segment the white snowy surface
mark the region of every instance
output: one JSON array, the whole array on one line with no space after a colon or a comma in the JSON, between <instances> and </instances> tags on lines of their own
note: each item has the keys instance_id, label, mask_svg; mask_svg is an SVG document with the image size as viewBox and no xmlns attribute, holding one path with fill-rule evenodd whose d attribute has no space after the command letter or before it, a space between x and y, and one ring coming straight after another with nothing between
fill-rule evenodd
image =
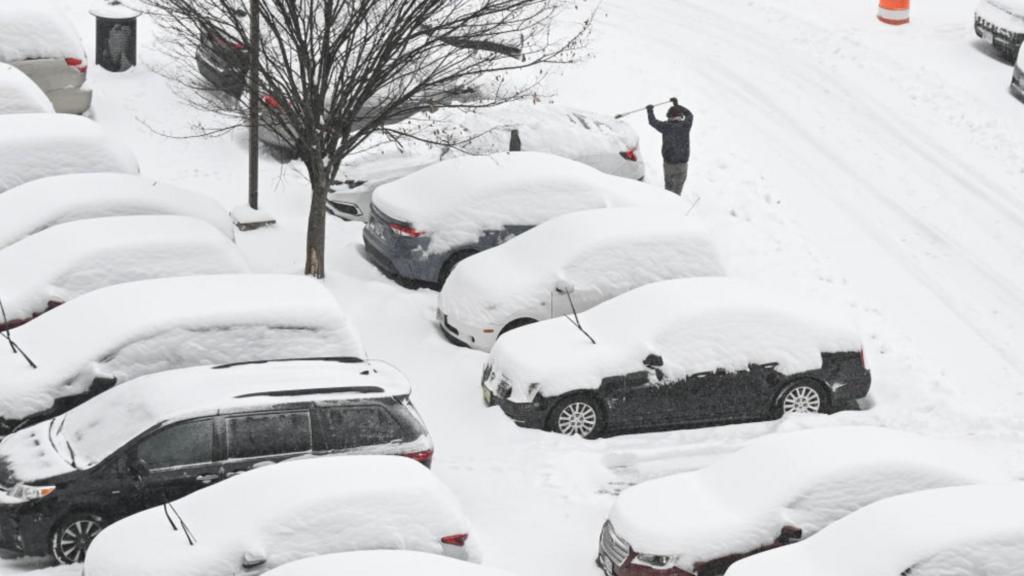
<instances>
[{"instance_id":1,"label":"white snowy surface","mask_svg":"<svg viewBox=\"0 0 1024 576\"><path fill-rule=\"evenodd\" d=\"M88 173L47 177L20 185L0 194L0 249L25 237L61 223L108 216L155 215L162 214L188 216L203 220L220 230L228 238L234 238L234 227L226 212L217 202L206 195L137 175L114 173Z\"/></svg>"},{"instance_id":2,"label":"white snowy surface","mask_svg":"<svg viewBox=\"0 0 1024 576\"><path fill-rule=\"evenodd\" d=\"M981 483L1005 482L1012 479L1007 469L998 462L979 456L965 446L904 432L872 427L840 427L779 434L757 440L703 470L665 477L637 485L622 492L608 516L615 531L639 553L671 556L678 567L693 573L695 563L750 552L773 543L785 525L802 529L804 539L846 515L881 498L918 490ZM882 573L867 571L860 575Z\"/></svg>"},{"instance_id":3,"label":"white snowy surface","mask_svg":"<svg viewBox=\"0 0 1024 576\"><path fill-rule=\"evenodd\" d=\"M718 253L719 238L682 210L637 207L601 209L570 213L550 220L492 249L477 254L461 262L453 271L440 292L438 307L454 325L471 326L478 337L482 338L481 328L489 328L499 332L509 322L521 318L544 319L570 312L567 297L554 292L559 283L571 285L573 306L580 312L637 287L659 281L679 278L724 275L725 270ZM487 351L493 343L492 339L473 346Z\"/></svg>"},{"instance_id":4,"label":"white snowy surface","mask_svg":"<svg viewBox=\"0 0 1024 576\"><path fill-rule=\"evenodd\" d=\"M748 369L749 364L778 363L777 370L786 375L821 368L822 352L861 351L861 336L843 310L831 310L807 300L772 292L768 287L742 280L710 277L670 280L642 286L601 304L579 315L579 322L595 341L595 345L566 318L555 318L520 328L499 338L491 353L492 374L487 384L492 390L505 378L512 387L509 401L530 402L535 391L550 399L574 390L598 389L603 378L643 370L643 360L652 353L664 359L663 373L670 380L717 369L736 371Z\"/></svg>"},{"instance_id":5,"label":"white snowy surface","mask_svg":"<svg viewBox=\"0 0 1024 576\"><path fill-rule=\"evenodd\" d=\"M54 113L54 107L43 91L25 74L11 65L0 62L0 115L26 113Z\"/></svg>"},{"instance_id":6,"label":"white snowy surface","mask_svg":"<svg viewBox=\"0 0 1024 576\"><path fill-rule=\"evenodd\" d=\"M15 62L26 60L45 58L64 58L73 57L85 60L84 48L73 24L51 0L3 0L0 4L0 62Z\"/></svg>"},{"instance_id":7,"label":"white snowy surface","mask_svg":"<svg viewBox=\"0 0 1024 576\"><path fill-rule=\"evenodd\" d=\"M137 161L131 150L99 124L88 118L69 114L11 114L0 116L0 164L4 169L0 174L0 194L18 185L45 177L71 173L108 172L137 173L139 169Z\"/></svg>"},{"instance_id":8,"label":"white snowy surface","mask_svg":"<svg viewBox=\"0 0 1024 576\"><path fill-rule=\"evenodd\" d=\"M976 9L976 15L1003 29L1018 33L1024 33L1024 1L1018 0L981 0Z\"/></svg>"},{"instance_id":9,"label":"white snowy surface","mask_svg":"<svg viewBox=\"0 0 1024 576\"><path fill-rule=\"evenodd\" d=\"M1019 573L1024 554L1020 542L1024 534L1024 483L1014 482L997 485L966 486L922 491L882 500L861 509L832 525L807 541L753 556L736 563L725 573L729 576L813 576L824 574L835 576L899 576L909 569L914 576L1012 576Z\"/></svg>"},{"instance_id":10,"label":"white snowy surface","mask_svg":"<svg viewBox=\"0 0 1024 576\"><path fill-rule=\"evenodd\" d=\"M139 377L98 396L58 417L15 432L0 441L0 457L16 481L30 482L47 478L78 468L84 470L92 467L134 438L160 422L206 411L231 408L255 401L266 403L266 399L246 399L237 397L271 391L320 389L353 386L377 386L382 392L358 392L360 398L410 395L411 387L407 379L393 367L381 362L345 362L309 360L252 364L227 368L195 367L162 372ZM69 444L75 460L73 468L65 444ZM311 400L317 400L317 394L309 394Z\"/></svg>"},{"instance_id":11,"label":"white snowy surface","mask_svg":"<svg viewBox=\"0 0 1024 576\"><path fill-rule=\"evenodd\" d=\"M336 576L340 574L347 576L409 576L415 574L419 576L510 576L508 572L434 554L410 551L374 550L332 554L296 561L267 572L266 576Z\"/></svg>"},{"instance_id":12,"label":"white snowy surface","mask_svg":"<svg viewBox=\"0 0 1024 576\"><path fill-rule=\"evenodd\" d=\"M158 279L116 285L85 294L10 332L11 336L39 367L33 370L22 357L5 349L0 355L0 369L5 385L0 391L0 417L21 418L50 407L55 399L86 391L96 376L116 376L118 384L148 373L203 364L215 364L262 359L341 356L364 357L363 349L354 327L331 295L315 280L291 275L229 274Z\"/></svg>"},{"instance_id":13,"label":"white snowy surface","mask_svg":"<svg viewBox=\"0 0 1024 576\"><path fill-rule=\"evenodd\" d=\"M473 533L454 495L423 465L401 456L336 456L295 460L259 468L226 480L173 502L198 541L191 547L182 533L170 530L162 507L152 508L111 525L99 535L90 548L84 568L90 576L230 576L241 572L243 554L265 557L267 564L244 573L258 574L296 560L326 554L357 550L392 549L442 553L441 537L469 533L465 548L471 559L480 560Z\"/></svg>"},{"instance_id":14,"label":"white snowy surface","mask_svg":"<svg viewBox=\"0 0 1024 576\"><path fill-rule=\"evenodd\" d=\"M74 221L49 228L0 250L0 293L8 321L27 320L46 311L49 303L63 303L91 291L116 284L156 278L210 274L244 273L249 271L244 257L232 241L204 221L182 216L153 215L109 217Z\"/></svg>"},{"instance_id":15,"label":"white snowy surface","mask_svg":"<svg viewBox=\"0 0 1024 576\"><path fill-rule=\"evenodd\" d=\"M435 164L381 187L374 192L373 203L390 217L409 223L416 229L430 234L429 252L442 252L454 246L474 243L485 230L499 230L508 225L535 225L559 215L587 209L620 206L654 205L667 208L682 206L680 199L662 189L635 181L608 175L579 162L539 152L518 152L479 156L467 156Z\"/></svg>"}]
</instances>

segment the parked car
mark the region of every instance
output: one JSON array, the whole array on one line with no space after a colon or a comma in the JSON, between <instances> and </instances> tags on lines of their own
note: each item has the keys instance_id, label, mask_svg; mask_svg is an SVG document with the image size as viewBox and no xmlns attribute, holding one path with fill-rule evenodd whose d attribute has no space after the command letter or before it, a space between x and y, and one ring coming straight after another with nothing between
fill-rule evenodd
<instances>
[{"instance_id":1,"label":"parked car","mask_svg":"<svg viewBox=\"0 0 1024 576\"><path fill-rule=\"evenodd\" d=\"M797 412L828 412L846 402L866 396L872 379L864 363L860 335L837 312L771 293L764 287L729 278L693 278L660 282L643 286L599 305L573 319L553 319L516 329L498 340L485 367L482 382L485 403L498 405L517 425L592 438L612 430L674 427L766 419Z\"/></svg>"},{"instance_id":2,"label":"parked car","mask_svg":"<svg viewBox=\"0 0 1024 576\"><path fill-rule=\"evenodd\" d=\"M15 432L0 444L0 514L0 548L17 555L51 555L60 563L81 562L94 535L116 520L175 499L269 461L279 461L303 455L370 453L408 456L429 466L433 448L430 436L409 399L410 387L405 377L390 365L351 358L257 362L181 369L144 376L110 390L56 418Z\"/></svg>"},{"instance_id":3,"label":"parked car","mask_svg":"<svg viewBox=\"0 0 1024 576\"><path fill-rule=\"evenodd\" d=\"M14 187L0 195L0 249L53 226L84 219L117 216L142 215L180 215L202 220L216 228L229 239L234 239L234 226L226 211L210 197L138 175L115 173L87 173L56 176L39 179Z\"/></svg>"},{"instance_id":4,"label":"parked car","mask_svg":"<svg viewBox=\"0 0 1024 576\"><path fill-rule=\"evenodd\" d=\"M1013 72L1010 87L1011 93L1024 102L1024 51L1020 51Z\"/></svg>"},{"instance_id":5,"label":"parked car","mask_svg":"<svg viewBox=\"0 0 1024 576\"><path fill-rule=\"evenodd\" d=\"M223 91L236 98L240 97L245 90L249 56L244 40L231 38L228 33L213 26L209 26L202 33L195 57L198 71L215 89Z\"/></svg>"},{"instance_id":6,"label":"parked car","mask_svg":"<svg viewBox=\"0 0 1024 576\"><path fill-rule=\"evenodd\" d=\"M0 115L26 113L53 113L54 109L52 104L45 94L31 79L18 69L8 64L0 63Z\"/></svg>"},{"instance_id":7,"label":"parked car","mask_svg":"<svg viewBox=\"0 0 1024 576\"><path fill-rule=\"evenodd\" d=\"M193 276L140 281L108 287L83 295L4 335L22 352L13 352L6 341L0 351L0 372L4 377L0 393L0 425L3 432L58 415L104 390L146 374L189 366L296 357L364 357L363 350L355 330L331 294L320 283L301 276L242 274L234 275Z\"/></svg>"},{"instance_id":8,"label":"parked car","mask_svg":"<svg viewBox=\"0 0 1024 576\"><path fill-rule=\"evenodd\" d=\"M181 216L125 216L81 220L63 224L42 231L0 250L0 331L16 327L78 296L107 286L140 280L191 275L245 273L250 270L240 250L217 230L203 221Z\"/></svg>"},{"instance_id":9,"label":"parked car","mask_svg":"<svg viewBox=\"0 0 1024 576\"><path fill-rule=\"evenodd\" d=\"M80 114L91 108L92 90L85 86L88 63L84 48L74 26L61 10L49 0L8 0L0 4L0 61L13 65L34 81L46 94L57 112ZM7 134L6 129L0 128L0 134Z\"/></svg>"},{"instance_id":10,"label":"parked car","mask_svg":"<svg viewBox=\"0 0 1024 576\"><path fill-rule=\"evenodd\" d=\"M341 219L366 221L369 217L373 191L378 187L434 163L464 155L490 155L512 150L513 144L522 150L548 153L581 162L608 174L643 181L646 167L639 153L639 136L626 122L599 113L548 103L511 102L503 105L472 110L446 109L409 119L401 127L402 131L413 133L429 133L434 140L451 141L451 145L426 145L414 143L388 147L373 146L370 151L352 156L342 165L345 180L328 195L328 209Z\"/></svg>"},{"instance_id":11,"label":"parked car","mask_svg":"<svg viewBox=\"0 0 1024 576\"><path fill-rule=\"evenodd\" d=\"M139 173L138 165L133 153L126 145L109 137L100 126L88 118L63 114L9 114L0 116L0 166L5 167L0 173L0 194L18 185L49 176L76 173L104 172Z\"/></svg>"},{"instance_id":12,"label":"parked car","mask_svg":"<svg viewBox=\"0 0 1024 576\"><path fill-rule=\"evenodd\" d=\"M111 525L93 541L83 569L90 576L232 576L236 574L258 574L301 559L333 553L362 550L411 550L477 561L479 554L468 523L452 493L426 468L406 457L361 455L295 460L256 469L173 501L172 506L152 508ZM187 528L187 532L171 530L168 519Z\"/></svg>"},{"instance_id":13,"label":"parked car","mask_svg":"<svg viewBox=\"0 0 1024 576\"><path fill-rule=\"evenodd\" d=\"M348 552L312 557L290 563L267 572L265 576L335 576L341 574L348 576L407 576L414 574L425 576L511 576L508 572L434 554L410 551L387 550Z\"/></svg>"},{"instance_id":14,"label":"parked car","mask_svg":"<svg viewBox=\"0 0 1024 576\"><path fill-rule=\"evenodd\" d=\"M665 576L718 576L740 558L805 539L860 508L885 498L913 491L952 486L1004 482L1012 478L1008 470L964 445L896 430L871 427L839 427L810 429L762 437L706 468L647 481L624 490L617 499L601 532L597 562L607 576L647 576L654 571Z\"/></svg>"},{"instance_id":15,"label":"parked car","mask_svg":"<svg viewBox=\"0 0 1024 576\"><path fill-rule=\"evenodd\" d=\"M433 165L380 188L374 197L371 217L364 230L363 237L368 259L387 275L407 283L442 286L457 263L471 255L491 248L543 222L567 213L598 208L622 206L657 206L677 209L682 203L677 196L655 187L605 174L578 162L543 153L519 152L457 158Z\"/></svg>"},{"instance_id":16,"label":"parked car","mask_svg":"<svg viewBox=\"0 0 1024 576\"><path fill-rule=\"evenodd\" d=\"M660 210L641 207L601 209L566 214L546 222L492 249L461 261L441 290L438 302L438 322L447 337L455 342L488 352L499 336L513 329L542 320L583 311L642 285L669 279L726 274L710 232L686 219L685 212ZM571 300L564 292L571 287Z\"/></svg>"},{"instance_id":17,"label":"parked car","mask_svg":"<svg viewBox=\"0 0 1024 576\"><path fill-rule=\"evenodd\" d=\"M1024 564L1024 517L1019 513L1024 507L1024 484L1015 482L996 486L967 486L921 491L882 500L857 511L804 542L748 558L738 562L727 572L728 576L780 575L795 576L865 576L1017 576Z\"/></svg>"},{"instance_id":18,"label":"parked car","mask_svg":"<svg viewBox=\"0 0 1024 576\"><path fill-rule=\"evenodd\" d=\"M1010 62L1016 61L1021 45L1024 40L1024 6L1017 0L980 0L975 12L975 20L974 27L976 35L984 41L992 45Z\"/></svg>"}]
</instances>

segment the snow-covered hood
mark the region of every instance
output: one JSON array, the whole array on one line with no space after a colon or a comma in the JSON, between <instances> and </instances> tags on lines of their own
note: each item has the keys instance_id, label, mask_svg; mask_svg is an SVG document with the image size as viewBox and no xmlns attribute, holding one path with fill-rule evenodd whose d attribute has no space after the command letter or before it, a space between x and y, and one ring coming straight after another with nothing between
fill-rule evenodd
<instances>
[{"instance_id":1,"label":"snow-covered hood","mask_svg":"<svg viewBox=\"0 0 1024 576\"><path fill-rule=\"evenodd\" d=\"M75 470L55 449L50 438L50 421L45 421L23 429L7 436L0 443L0 464L6 472L7 477L1 480L7 487L20 482L33 482L69 473Z\"/></svg>"},{"instance_id":2,"label":"snow-covered hood","mask_svg":"<svg viewBox=\"0 0 1024 576\"><path fill-rule=\"evenodd\" d=\"M0 44L0 62L16 62L24 60L46 58L66 58L73 57L85 60L85 53L81 41L73 25L50 0L25 0L21 1L7 0L0 3L0 36L3 40Z\"/></svg>"},{"instance_id":3,"label":"snow-covered hood","mask_svg":"<svg viewBox=\"0 0 1024 576\"><path fill-rule=\"evenodd\" d=\"M13 66L0 62L0 115L23 113L53 113L54 109L52 104L45 94L29 77Z\"/></svg>"},{"instance_id":4,"label":"snow-covered hood","mask_svg":"<svg viewBox=\"0 0 1024 576\"><path fill-rule=\"evenodd\" d=\"M976 16L980 17L1000 28L1015 32L1024 33L1024 0L981 0L976 9Z\"/></svg>"},{"instance_id":5,"label":"snow-covered hood","mask_svg":"<svg viewBox=\"0 0 1024 576\"><path fill-rule=\"evenodd\" d=\"M420 576L512 576L504 571L442 556L420 552L391 550L374 550L324 555L297 561L267 572L265 576L336 576L340 574L347 576L409 576L413 574Z\"/></svg>"}]
</instances>

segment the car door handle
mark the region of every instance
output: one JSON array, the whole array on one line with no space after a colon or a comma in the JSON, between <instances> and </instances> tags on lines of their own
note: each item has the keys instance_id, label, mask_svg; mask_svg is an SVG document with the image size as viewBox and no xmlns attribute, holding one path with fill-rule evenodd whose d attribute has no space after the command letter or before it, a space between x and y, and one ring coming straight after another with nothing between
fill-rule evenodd
<instances>
[{"instance_id":1,"label":"car door handle","mask_svg":"<svg viewBox=\"0 0 1024 576\"><path fill-rule=\"evenodd\" d=\"M219 474L206 474L202 475L196 476L196 480L205 483L209 483L219 478Z\"/></svg>"}]
</instances>

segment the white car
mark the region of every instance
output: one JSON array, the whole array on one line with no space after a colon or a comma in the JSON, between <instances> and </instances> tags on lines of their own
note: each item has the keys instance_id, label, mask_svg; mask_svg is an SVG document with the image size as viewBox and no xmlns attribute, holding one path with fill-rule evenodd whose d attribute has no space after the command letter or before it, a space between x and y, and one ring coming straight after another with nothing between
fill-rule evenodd
<instances>
[{"instance_id":1,"label":"white car","mask_svg":"<svg viewBox=\"0 0 1024 576\"><path fill-rule=\"evenodd\" d=\"M171 506L152 508L115 523L96 536L85 559L84 572L90 576L226 576L258 574L301 559L333 553L362 550L412 550L478 561L479 554L469 526L454 495L425 467L411 459L398 456L337 456L294 460L257 469L225 480L173 502Z\"/></svg>"},{"instance_id":2,"label":"white car","mask_svg":"<svg viewBox=\"0 0 1024 576\"><path fill-rule=\"evenodd\" d=\"M53 113L54 109L52 104L45 94L31 79L18 69L8 64L0 63L0 115L26 113Z\"/></svg>"},{"instance_id":3,"label":"white car","mask_svg":"<svg viewBox=\"0 0 1024 576\"><path fill-rule=\"evenodd\" d=\"M139 170L137 160L127 145L114 139L92 120L84 117L65 114L9 114L0 116L0 166L5 167L0 173L0 194L18 185L49 176L76 173L113 172L136 174Z\"/></svg>"},{"instance_id":4,"label":"white car","mask_svg":"<svg viewBox=\"0 0 1024 576\"><path fill-rule=\"evenodd\" d=\"M187 216L205 221L230 239L234 239L234 226L228 214L218 203L207 196L137 175L117 173L88 173L62 175L38 179L15 187L0 195L0 250L30 235L60 224L84 219L114 216L145 215L176 215Z\"/></svg>"},{"instance_id":5,"label":"white car","mask_svg":"<svg viewBox=\"0 0 1024 576\"><path fill-rule=\"evenodd\" d=\"M985 42L990 44L996 49L1010 62L1015 62L1024 40L1024 3L1019 0L980 0L975 10L974 27L976 35Z\"/></svg>"},{"instance_id":6,"label":"white car","mask_svg":"<svg viewBox=\"0 0 1024 576\"><path fill-rule=\"evenodd\" d=\"M234 243L204 221L182 216L124 216L81 220L62 224L37 233L0 250L0 331L23 324L51 309L83 294L108 286L145 279L208 274L247 273L249 269L244 257Z\"/></svg>"},{"instance_id":7,"label":"white car","mask_svg":"<svg viewBox=\"0 0 1024 576\"><path fill-rule=\"evenodd\" d=\"M512 132L516 131L519 149L552 154L581 162L608 174L636 180L644 179L645 165L639 154L639 136L626 122L598 113L547 103L512 102L502 105L474 110L445 109L434 113L416 116L401 123L396 129L413 133L427 132L434 140L451 140L451 146L430 146L414 143L401 147L376 146L347 160L341 169L348 184L339 184L328 197L328 210L346 220L368 220L374 188L434 163L465 155L489 155L511 150Z\"/></svg>"},{"instance_id":8,"label":"white car","mask_svg":"<svg viewBox=\"0 0 1024 576\"><path fill-rule=\"evenodd\" d=\"M1010 472L997 463L979 455L967 445L889 429L869 427L814 428L763 437L706 468L644 482L621 492L610 513L599 540L598 564L608 576L641 576L656 570L673 576L719 574L739 558L808 538L847 515L878 500L913 491L973 484L994 484L1011 480Z\"/></svg>"},{"instance_id":9,"label":"white car","mask_svg":"<svg viewBox=\"0 0 1024 576\"><path fill-rule=\"evenodd\" d=\"M34 321L4 333L5 343L0 349L0 370L4 384L0 389L0 422L6 432L19 423L25 424L57 415L110 387L145 374L190 366L285 358L320 357L364 357L363 347L352 325L332 295L318 281L298 276L259 274L236 274L155 279L116 285L91 292L53 310Z\"/></svg>"},{"instance_id":10,"label":"white car","mask_svg":"<svg viewBox=\"0 0 1024 576\"><path fill-rule=\"evenodd\" d=\"M687 218L683 211L642 208L609 208L572 213L550 220L496 247L461 261L451 274L441 290L438 303L438 322L449 339L488 352L498 337L509 330L538 321L583 311L635 288L658 281L689 277L725 275L716 244L709 232Z\"/></svg>"},{"instance_id":11,"label":"white car","mask_svg":"<svg viewBox=\"0 0 1024 576\"><path fill-rule=\"evenodd\" d=\"M266 576L337 576L342 574L348 576L511 576L508 572L476 564L439 555L412 551L386 550L347 552L313 557L290 563L266 572Z\"/></svg>"},{"instance_id":12,"label":"white car","mask_svg":"<svg viewBox=\"0 0 1024 576\"><path fill-rule=\"evenodd\" d=\"M1024 514L1024 483L1012 482L999 485L953 487L911 493L879 501L853 513L804 542L741 560L728 570L727 576L936 576L1018 576L1024 563Z\"/></svg>"}]
</instances>

